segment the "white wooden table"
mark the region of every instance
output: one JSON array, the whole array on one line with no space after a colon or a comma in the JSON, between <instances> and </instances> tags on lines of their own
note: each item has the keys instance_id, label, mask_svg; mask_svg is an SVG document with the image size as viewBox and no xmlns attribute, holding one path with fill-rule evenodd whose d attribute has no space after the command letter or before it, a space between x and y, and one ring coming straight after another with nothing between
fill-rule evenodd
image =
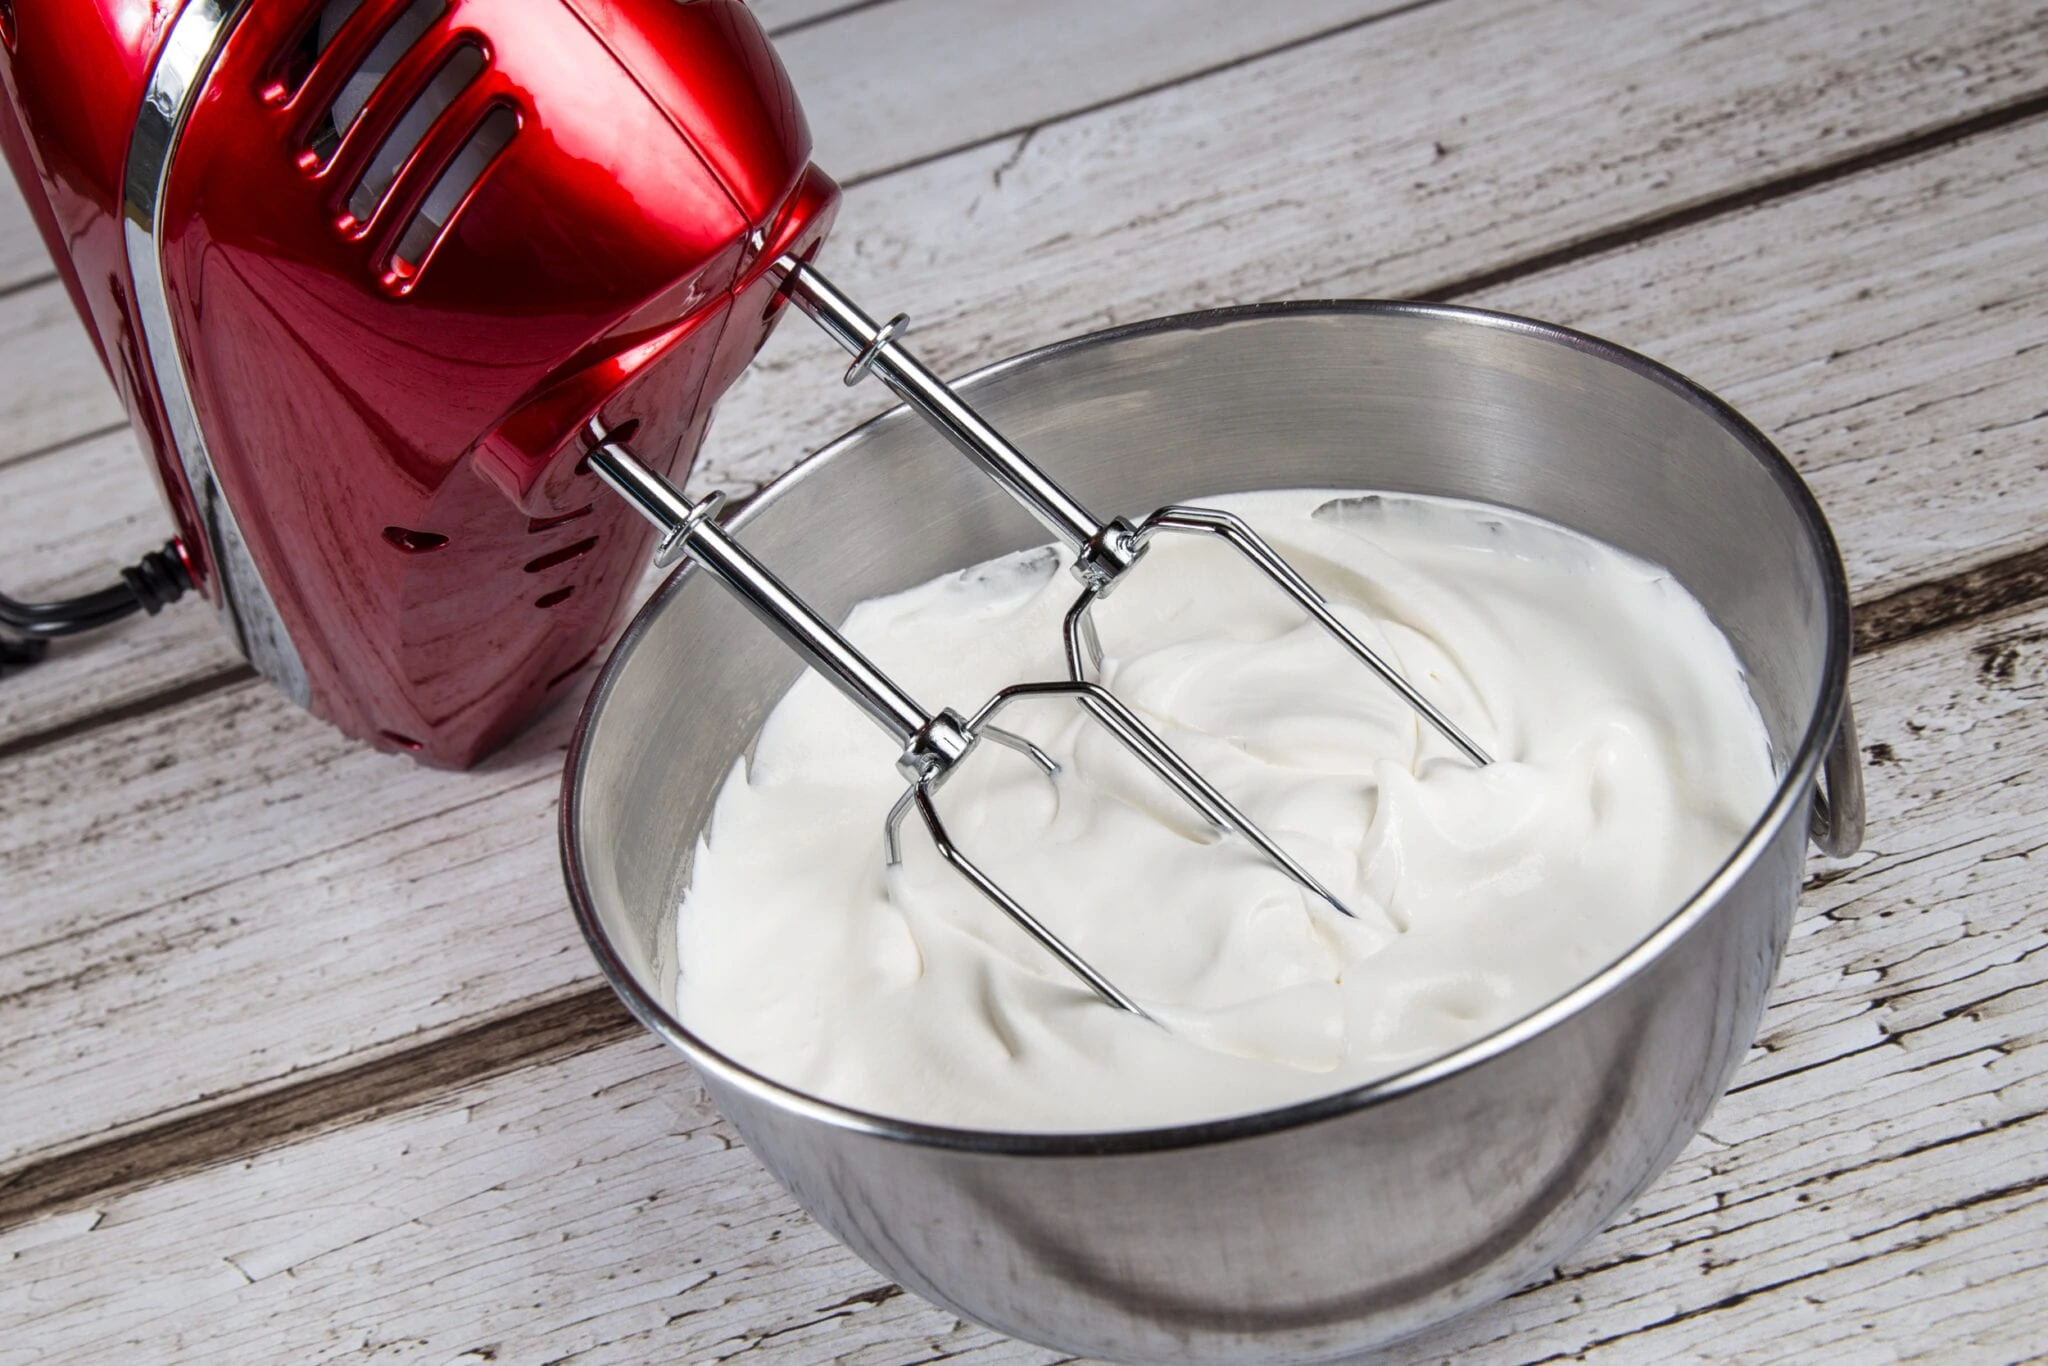
<instances>
[{"instance_id":1,"label":"white wooden table","mask_svg":"<svg viewBox=\"0 0 2048 1366\"><path fill-rule=\"evenodd\" d=\"M1587 328L1661 357L1726 395L1780 441L1814 486L1841 539L1859 609L1854 685L1869 765L1871 829L1861 856L1812 868L1802 918L1754 1054L1687 1154L1623 1217L1546 1282L1388 1356L1388 1361L2012 1361L2048 1354L2048 741L2048 14L2042 0L1284 0L759 0L807 101L823 164L849 187L830 267L872 305L916 311L923 351L951 369L1145 314L1283 297L1420 296L1498 307ZM0 685L0 1366L49 1361L1050 1362L889 1287L799 1214L706 1105L688 1068L636 1030L601 986L567 913L551 839L567 707L470 775L439 774L350 745L252 678L196 606L86 640ZM12 192L0 201L0 586L38 597L91 586L168 532L132 437ZM790 327L726 403L696 483L748 490L875 407L876 390L842 391L827 343Z\"/></svg>"}]
</instances>

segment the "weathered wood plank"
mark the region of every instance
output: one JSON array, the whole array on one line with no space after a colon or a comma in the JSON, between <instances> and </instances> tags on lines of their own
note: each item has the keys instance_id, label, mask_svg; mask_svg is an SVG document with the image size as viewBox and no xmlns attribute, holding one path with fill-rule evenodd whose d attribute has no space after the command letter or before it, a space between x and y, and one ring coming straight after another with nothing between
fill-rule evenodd
<instances>
[{"instance_id":1,"label":"weathered wood plank","mask_svg":"<svg viewBox=\"0 0 2048 1366\"><path fill-rule=\"evenodd\" d=\"M842 180L854 180L1037 125L1407 6L1413 0L1296 0L1286 5L1247 5L1238 0L1125 0L1109 6L1097 0L895 0L789 33L776 44L809 114L817 164Z\"/></svg>"},{"instance_id":2,"label":"weathered wood plank","mask_svg":"<svg viewBox=\"0 0 2048 1366\"><path fill-rule=\"evenodd\" d=\"M391 1046L589 977L590 963L563 917L560 875L552 851L552 812L570 709L564 706L483 770L457 777L365 750L291 708L261 683L249 683L27 756L0 797L0 818L18 854L3 874L12 915L0 935L7 982L0 1013L22 1046L0 1048L0 1082L13 1098L1 1143L10 1158L77 1127L86 1114L143 1116L223 1089ZM474 955L479 935L517 948L486 963ZM79 1013L74 1006L102 994L110 1010ZM127 793L116 811L94 794ZM137 1056L161 1048L164 1056L142 1067ZM157 1012L169 1033L142 1023ZM69 753L78 766L44 764Z\"/></svg>"},{"instance_id":3,"label":"weathered wood plank","mask_svg":"<svg viewBox=\"0 0 2048 1366\"><path fill-rule=\"evenodd\" d=\"M2048 182L2048 116L2027 126L1733 215L1713 225L1481 292L1462 301L1558 321L1626 344L1677 365L1743 410L1795 461L1834 520L1856 591L1871 596L2043 540L2039 451L2048 433L2048 228L2030 202Z\"/></svg>"},{"instance_id":4,"label":"weathered wood plank","mask_svg":"<svg viewBox=\"0 0 2048 1366\"><path fill-rule=\"evenodd\" d=\"M832 15L857 10L865 4L876 4L877 0L748 0L749 7L772 35L793 25L817 22ZM897 0L879 0L883 5Z\"/></svg>"},{"instance_id":5,"label":"weathered wood plank","mask_svg":"<svg viewBox=\"0 0 2048 1366\"><path fill-rule=\"evenodd\" d=\"M20 599L44 600L97 590L117 581L120 568L162 543L173 531L130 431L125 428L60 452L0 465L0 509L4 509L5 535L0 538L0 588ZM23 736L64 726L157 693L167 682L199 678L234 667L240 659L211 610L187 602L153 619L140 616L88 637L57 640L39 666L8 675L0 685L0 747Z\"/></svg>"},{"instance_id":6,"label":"weathered wood plank","mask_svg":"<svg viewBox=\"0 0 2048 1366\"><path fill-rule=\"evenodd\" d=\"M65 442L124 421L123 410L61 283L54 278L0 298L0 462ZM146 498L152 496L146 474L137 469L138 481Z\"/></svg>"},{"instance_id":7,"label":"weathered wood plank","mask_svg":"<svg viewBox=\"0 0 2048 1366\"><path fill-rule=\"evenodd\" d=\"M1585 1353L1592 1360L1878 1360L1939 1350L1965 1362L2013 1360L2048 1339L2048 926L2035 914L2048 739L2048 608L1895 647L1858 665L1865 738L1886 757L1871 769L1871 847L1812 893L1758 1052L1689 1150L1632 1212L1545 1283L1388 1356L1392 1362L1530 1363ZM641 1038L461 1090L423 1107L0 1232L12 1275L0 1282L0 1314L34 1350L88 1360L137 1344L165 1357L445 1360L488 1349L499 1362L671 1360L807 1361L1046 1360L887 1290L797 1213L706 1107L687 1067ZM1871 1047L1844 1048L1843 1031L1860 1031ZM1815 1060L1797 1072L1781 1064L1811 1049Z\"/></svg>"},{"instance_id":8,"label":"weathered wood plank","mask_svg":"<svg viewBox=\"0 0 2048 1366\"><path fill-rule=\"evenodd\" d=\"M1438 4L857 188L821 263L875 313L913 312L919 352L948 372L1116 322L1199 307L1283 297L1397 296L1425 291L1640 220L1803 171L2048 88L2048 13L2037 0L1986 0L1966 6L1731 0L1684 9L1611 0L1520 0L1506 4ZM810 329L782 328L725 403L699 476L705 487L753 488L885 401L879 386L838 390L844 358Z\"/></svg>"},{"instance_id":9,"label":"weathered wood plank","mask_svg":"<svg viewBox=\"0 0 2048 1366\"><path fill-rule=\"evenodd\" d=\"M550 841L491 842L492 831L541 829L553 802L554 739L567 714L477 776L436 775L360 752L253 684L14 759L0 796L0 887L69 889L0 929L0 1075L37 1078L31 1110L11 1128L4 1162L23 1159L305 1069L338 1065L558 991L590 974L561 904ZM1803 415L1831 413L1874 391L1890 394L1853 434L1814 434L1793 451L1815 471L1861 591L1979 555L2048 518L2048 487L2026 476L2038 459L2038 359L2021 343L2048 330L2048 232L2035 209L2044 150L2031 129L2018 129L1526 282L1529 298L1499 301L1596 323L1716 382L1739 387L1766 429L1799 429ZM160 1067L79 1042L118 1035L176 1047ZM1835 473L1845 455L1882 464L1883 481ZM1793 308L1768 282L1796 278L1815 305ZM1988 289L2010 292L2013 318L1979 309ZM1967 452L1971 483L1929 452ZM1875 279L1887 282L1870 300L1829 306ZM1916 536L1898 556L1883 553L1890 535ZM1936 510L1924 531L1909 525L1914 506ZM273 1006L283 980L297 1003L289 1013Z\"/></svg>"}]
</instances>

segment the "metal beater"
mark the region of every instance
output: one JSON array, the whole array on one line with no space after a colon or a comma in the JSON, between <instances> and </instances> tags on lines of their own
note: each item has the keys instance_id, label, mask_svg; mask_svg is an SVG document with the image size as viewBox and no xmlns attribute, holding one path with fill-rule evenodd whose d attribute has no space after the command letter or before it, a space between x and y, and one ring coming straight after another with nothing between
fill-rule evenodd
<instances>
[{"instance_id":1,"label":"metal beater","mask_svg":"<svg viewBox=\"0 0 2048 1366\"><path fill-rule=\"evenodd\" d=\"M1072 949L961 851L948 832L932 798L981 740L990 740L1025 755L1051 778L1059 765L1031 741L993 725L994 717L1019 699L1073 697L1128 750L1214 825L1245 837L1276 867L1337 911L1352 914L1327 888L1271 839L1112 693L1086 680L1027 682L1002 688L969 717L951 708L929 711L912 698L717 524L723 494L714 493L694 503L594 423L588 460L589 469L664 533L654 561L665 568L687 554L727 588L754 614L902 746L897 766L911 782L885 822L889 863L900 862L900 824L914 805L943 859L1106 1002L1149 1020L1149 1014Z\"/></svg>"},{"instance_id":2,"label":"metal beater","mask_svg":"<svg viewBox=\"0 0 2048 1366\"><path fill-rule=\"evenodd\" d=\"M1071 679L1085 680L1084 658L1099 671L1103 656L1091 611L1141 559L1154 535L1163 531L1209 535L1222 540L1296 601L1299 606L1475 765L1491 763L1485 752L1335 616L1326 599L1240 517L1214 509L1174 504L1162 506L1135 524L1122 516L1102 521L1022 454L898 341L910 321L903 313L880 326L812 266L787 255L776 262L786 295L854 358L844 377L849 388L872 372L954 444L1074 552L1073 571L1084 587L1065 621L1065 650Z\"/></svg>"},{"instance_id":3,"label":"metal beater","mask_svg":"<svg viewBox=\"0 0 2048 1366\"><path fill-rule=\"evenodd\" d=\"M1099 672L1103 657L1091 609L1138 563L1156 532L1173 531L1216 536L1244 556L1476 765L1491 762L1478 746L1343 624L1318 592L1242 519L1226 512L1185 505L1164 505L1136 523L1121 517L1102 522L1011 445L896 340L909 321L903 314L880 327L812 267L787 256L776 263L787 296L855 357L844 378L850 386L873 371L1070 547L1083 589L1063 626L1068 679L1007 685L968 717L952 708L927 711L719 526L720 493L693 503L596 421L589 430L588 468L664 533L654 561L664 567L688 554L903 747L897 763L910 784L885 821L885 850L891 866L900 862L900 827L914 807L944 861L1107 1003L1145 1018L1151 1017L972 861L951 838L933 796L983 739L1015 750L1052 778L1059 765L1033 742L993 724L1000 712L1024 698L1069 697L1217 829L1245 837L1275 867L1335 910L1350 917L1349 908L1180 756L1126 704L1086 675L1089 663Z\"/></svg>"}]
</instances>

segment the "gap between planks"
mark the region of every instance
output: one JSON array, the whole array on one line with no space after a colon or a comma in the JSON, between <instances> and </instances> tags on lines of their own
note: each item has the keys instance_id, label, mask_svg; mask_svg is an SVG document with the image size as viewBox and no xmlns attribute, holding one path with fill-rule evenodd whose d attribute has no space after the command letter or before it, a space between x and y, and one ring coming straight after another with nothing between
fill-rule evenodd
<instances>
[{"instance_id":1,"label":"gap between planks","mask_svg":"<svg viewBox=\"0 0 2048 1366\"><path fill-rule=\"evenodd\" d=\"M2048 89L1816 167L1812 167L1691 204L1417 292L1415 299L1448 303L1532 276L1612 253L1734 213L1746 211L1820 187L2048 116ZM230 687L255 676L246 665L230 667L132 698L117 707L0 741L0 761ZM2031 588L2020 589L2010 562L2002 560L1950 578L1990 575L1983 583L2002 582L2002 593L2022 592L2016 602L2041 591L2038 568ZM80 436L12 459L10 465L61 452L85 438ZM1944 580L1905 592L1940 591ZM1343 26L1347 31L1368 20Z\"/></svg>"},{"instance_id":2,"label":"gap between planks","mask_svg":"<svg viewBox=\"0 0 2048 1366\"><path fill-rule=\"evenodd\" d=\"M1141 100L1176 87L1207 79L1450 2L1446 0L1409 0L1376 12L1362 15L1256 49L1063 109L1054 115L1028 120L848 176L841 180L842 189L851 189L1014 139L1028 140L1042 130ZM874 0L878 3L897 3L901 0ZM865 9L868 5L855 5L850 10Z\"/></svg>"},{"instance_id":3,"label":"gap between planks","mask_svg":"<svg viewBox=\"0 0 2048 1366\"><path fill-rule=\"evenodd\" d=\"M56 1210L243 1157L330 1129L418 1106L474 1082L631 1038L640 1027L606 985L600 983L348 1068L249 1095L0 1174L0 1229ZM1974 623L2048 596L2048 543L1982 566L1897 590L1855 608L1855 654L1863 656Z\"/></svg>"},{"instance_id":4,"label":"gap between planks","mask_svg":"<svg viewBox=\"0 0 2048 1366\"><path fill-rule=\"evenodd\" d=\"M261 1151L326 1130L400 1111L477 1081L627 1039L638 1026L607 987L583 989L342 1071L277 1088L216 1107L191 1112L114 1140L0 1175L0 1229L26 1220L49 1209Z\"/></svg>"},{"instance_id":5,"label":"gap between planks","mask_svg":"<svg viewBox=\"0 0 2048 1366\"><path fill-rule=\"evenodd\" d=\"M1413 297L1427 302L1449 302L1590 258L1614 252L1733 213L1752 209L2048 115L2048 89L1944 124L1852 153L1832 162L1794 172L1650 216L1482 271L1418 291Z\"/></svg>"}]
</instances>

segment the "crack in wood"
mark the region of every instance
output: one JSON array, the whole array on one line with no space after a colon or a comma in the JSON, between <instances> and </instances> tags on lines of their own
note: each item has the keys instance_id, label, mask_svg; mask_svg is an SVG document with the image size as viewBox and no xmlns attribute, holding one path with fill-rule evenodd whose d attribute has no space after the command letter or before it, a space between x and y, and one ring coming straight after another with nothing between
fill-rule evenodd
<instances>
[{"instance_id":1,"label":"crack in wood","mask_svg":"<svg viewBox=\"0 0 2048 1366\"><path fill-rule=\"evenodd\" d=\"M120 705L0 742L0 762L98 730L136 719L220 692L260 677L250 665L242 663L137 697Z\"/></svg>"},{"instance_id":2,"label":"crack in wood","mask_svg":"<svg viewBox=\"0 0 2048 1366\"><path fill-rule=\"evenodd\" d=\"M1175 87L1184 86L1443 4L1448 0L1412 0L1403 4L1222 61L1063 111L1053 117L1013 126L958 144L893 163L841 180L841 188L849 190L1022 136L1030 137L1043 129L1070 122L1116 107L1133 103Z\"/></svg>"},{"instance_id":3,"label":"crack in wood","mask_svg":"<svg viewBox=\"0 0 2048 1366\"><path fill-rule=\"evenodd\" d=\"M1448 302L1603 254L1616 251L1715 219L1781 200L2048 114L2048 91L2038 91L2001 106L1866 149L1845 158L1712 197L1666 212L1653 215L1417 292L1412 297L1427 301Z\"/></svg>"},{"instance_id":4,"label":"crack in wood","mask_svg":"<svg viewBox=\"0 0 2048 1366\"><path fill-rule=\"evenodd\" d=\"M100 440L129 430L130 424L123 420L83 431L48 443L42 446L17 452L0 460L0 470L11 468L37 459L72 450L93 441ZM4 292L0 292L0 298L4 298Z\"/></svg>"},{"instance_id":5,"label":"crack in wood","mask_svg":"<svg viewBox=\"0 0 2048 1366\"><path fill-rule=\"evenodd\" d=\"M640 1028L608 988L599 984L354 1066L235 1099L25 1165L0 1177L0 1228L17 1225L47 1211L241 1158L324 1131L417 1106L479 1080L631 1038Z\"/></svg>"},{"instance_id":6,"label":"crack in wood","mask_svg":"<svg viewBox=\"0 0 2048 1366\"><path fill-rule=\"evenodd\" d=\"M2048 544L2028 548L1977 567L1904 587L1855 607L1854 650L1858 656L2018 607L2048 595ZM1893 757L1886 745L1885 758Z\"/></svg>"}]
</instances>

